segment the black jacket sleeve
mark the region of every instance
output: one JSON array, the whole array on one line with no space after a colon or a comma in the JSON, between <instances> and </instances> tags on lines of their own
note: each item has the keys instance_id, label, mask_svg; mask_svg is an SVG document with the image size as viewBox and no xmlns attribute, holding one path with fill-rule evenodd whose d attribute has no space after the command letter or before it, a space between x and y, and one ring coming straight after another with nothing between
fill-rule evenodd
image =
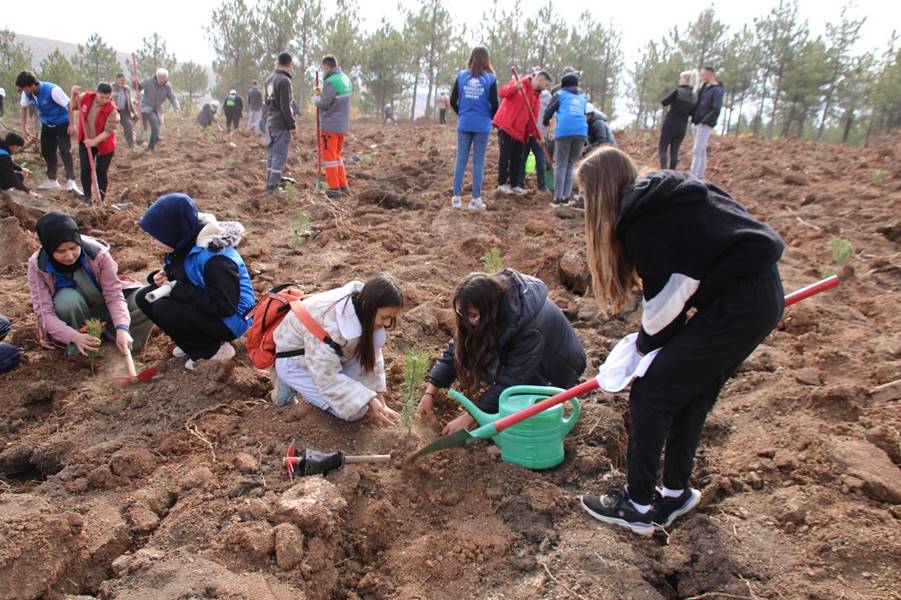
<instances>
[{"instance_id":1,"label":"black jacket sleeve","mask_svg":"<svg viewBox=\"0 0 901 600\"><path fill-rule=\"evenodd\" d=\"M533 381L543 357L546 340L541 330L535 326L519 332L511 341L502 356L495 382L479 399L477 405L480 409L488 413L497 413L499 397L504 389L512 386L528 384Z\"/></svg>"},{"instance_id":2,"label":"black jacket sleeve","mask_svg":"<svg viewBox=\"0 0 901 600\"><path fill-rule=\"evenodd\" d=\"M192 305L202 311L218 317L227 317L235 314L238 308L240 293L239 274L237 265L226 256L215 256L208 261L204 269L205 290L183 280L174 286L171 294L172 298Z\"/></svg>"},{"instance_id":3,"label":"black jacket sleeve","mask_svg":"<svg viewBox=\"0 0 901 600\"><path fill-rule=\"evenodd\" d=\"M711 92L711 105L709 111L702 116L701 123L714 127L715 127L722 108L724 97L724 87L717 85L712 88Z\"/></svg>"},{"instance_id":4,"label":"black jacket sleeve","mask_svg":"<svg viewBox=\"0 0 901 600\"><path fill-rule=\"evenodd\" d=\"M455 365L454 356L455 358L455 341L453 338L445 349L442 355L434 365L428 377L428 381L437 387L442 389L450 387L456 378Z\"/></svg>"},{"instance_id":5,"label":"black jacket sleeve","mask_svg":"<svg viewBox=\"0 0 901 600\"><path fill-rule=\"evenodd\" d=\"M293 111L291 93L291 80L287 78L283 78L279 82L278 88L273 92L278 96L279 106L284 120L287 125L289 130L296 129L296 124Z\"/></svg>"},{"instance_id":6,"label":"black jacket sleeve","mask_svg":"<svg viewBox=\"0 0 901 600\"><path fill-rule=\"evenodd\" d=\"M559 107L560 100L558 94L554 94L547 107L545 110L543 118L543 126L548 127L552 119Z\"/></svg>"},{"instance_id":7,"label":"black jacket sleeve","mask_svg":"<svg viewBox=\"0 0 901 600\"><path fill-rule=\"evenodd\" d=\"M451 94L450 101L451 107L457 115L459 113L459 94L458 81L455 81Z\"/></svg>"},{"instance_id":8,"label":"black jacket sleeve","mask_svg":"<svg viewBox=\"0 0 901 600\"><path fill-rule=\"evenodd\" d=\"M495 115L499 108L499 101L497 87L497 82L495 81L492 85L489 91L489 99L492 119Z\"/></svg>"},{"instance_id":9,"label":"black jacket sleeve","mask_svg":"<svg viewBox=\"0 0 901 600\"><path fill-rule=\"evenodd\" d=\"M677 88L660 100L663 106L667 106L671 105L676 98L678 90Z\"/></svg>"},{"instance_id":10,"label":"black jacket sleeve","mask_svg":"<svg viewBox=\"0 0 901 600\"><path fill-rule=\"evenodd\" d=\"M27 193L29 189L24 183L23 178L20 173L21 169L14 162L11 156L4 155L0 157L0 189L4 190L8 189L15 188Z\"/></svg>"}]
</instances>

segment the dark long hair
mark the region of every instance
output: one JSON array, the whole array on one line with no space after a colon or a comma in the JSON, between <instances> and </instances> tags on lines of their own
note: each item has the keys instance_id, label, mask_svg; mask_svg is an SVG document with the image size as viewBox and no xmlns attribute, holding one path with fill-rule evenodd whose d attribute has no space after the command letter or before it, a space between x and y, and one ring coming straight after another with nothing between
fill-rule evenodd
<instances>
[{"instance_id":1,"label":"dark long hair","mask_svg":"<svg viewBox=\"0 0 901 600\"><path fill-rule=\"evenodd\" d=\"M497 345L503 300L507 285L506 279L500 275L490 275L483 273L471 273L459 284L454 294L453 305L456 315L455 368L460 386L466 395L475 395L479 389L492 384L490 368L497 357ZM480 315L479 323L474 327L470 324L467 315L468 307L478 308Z\"/></svg>"},{"instance_id":2,"label":"dark long hair","mask_svg":"<svg viewBox=\"0 0 901 600\"><path fill-rule=\"evenodd\" d=\"M468 67L473 77L479 77L486 72L494 73L493 67L492 67L488 50L482 46L477 46L472 49L468 62Z\"/></svg>"},{"instance_id":3,"label":"dark long hair","mask_svg":"<svg viewBox=\"0 0 901 600\"><path fill-rule=\"evenodd\" d=\"M402 308L404 303L403 295L396 281L389 273L378 273L370 278L365 284L361 291L352 294L352 300L356 314L362 325L362 337L357 349L357 357L365 371L370 373L374 371L376 360L376 350L374 346L374 320L378 309L392 307Z\"/></svg>"}]
</instances>

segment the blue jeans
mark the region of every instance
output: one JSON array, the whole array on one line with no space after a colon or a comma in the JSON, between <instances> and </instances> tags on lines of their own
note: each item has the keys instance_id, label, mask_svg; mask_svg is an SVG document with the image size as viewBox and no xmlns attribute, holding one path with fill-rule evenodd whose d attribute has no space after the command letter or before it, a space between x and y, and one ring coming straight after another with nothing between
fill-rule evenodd
<instances>
[{"instance_id":1,"label":"blue jeans","mask_svg":"<svg viewBox=\"0 0 901 600\"><path fill-rule=\"evenodd\" d=\"M14 369L19 364L21 356L18 348L12 344L0 343L0 374ZM0 340L4 339L8 333L11 327L9 320L0 314Z\"/></svg>"},{"instance_id":2,"label":"blue jeans","mask_svg":"<svg viewBox=\"0 0 901 600\"><path fill-rule=\"evenodd\" d=\"M526 177L525 169L528 158L530 152L534 154L536 158L535 164L536 172L537 186L540 191L546 189L545 177L546 165L546 157L537 139L530 137L525 147L522 165L522 176L519 180L525 183Z\"/></svg>"},{"instance_id":3,"label":"blue jeans","mask_svg":"<svg viewBox=\"0 0 901 600\"><path fill-rule=\"evenodd\" d=\"M472 188L472 198L477 199L481 197L481 193L488 142L490 133L485 133L457 131L457 151L453 187L453 196L462 196L464 173L468 162L471 148L473 157L472 175L473 179Z\"/></svg>"}]
</instances>

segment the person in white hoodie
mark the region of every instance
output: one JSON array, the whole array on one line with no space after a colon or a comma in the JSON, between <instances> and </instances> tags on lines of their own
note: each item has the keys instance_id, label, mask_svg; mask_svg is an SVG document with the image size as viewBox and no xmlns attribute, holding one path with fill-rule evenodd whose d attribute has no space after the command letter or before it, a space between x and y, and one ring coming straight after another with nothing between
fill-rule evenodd
<instances>
[{"instance_id":1,"label":"person in white hoodie","mask_svg":"<svg viewBox=\"0 0 901 600\"><path fill-rule=\"evenodd\" d=\"M387 330L393 326L403 305L403 295L395 280L389 274L377 274L364 283L355 280L342 287L306 297L302 302L313 321L326 331L329 339L322 341L291 310L275 330L277 387L276 402L281 405L289 404L294 392L299 392L305 401L345 421L356 421L369 414L380 424L396 424L399 416L378 397L387 390L382 348L387 338Z\"/></svg>"}]
</instances>

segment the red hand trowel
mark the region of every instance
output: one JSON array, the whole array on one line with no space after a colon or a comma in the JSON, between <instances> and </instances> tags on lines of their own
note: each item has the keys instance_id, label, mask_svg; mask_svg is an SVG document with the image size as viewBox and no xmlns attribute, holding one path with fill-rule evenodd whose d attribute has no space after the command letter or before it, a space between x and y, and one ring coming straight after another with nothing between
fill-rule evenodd
<instances>
[{"instance_id":1,"label":"red hand trowel","mask_svg":"<svg viewBox=\"0 0 901 600\"><path fill-rule=\"evenodd\" d=\"M304 449L302 456L297 456L295 442L292 440L283 459L283 464L286 470L289 480L293 481L294 471L297 470L300 476L307 476L326 473L340 468L346 464L371 463L388 463L391 459L391 455L346 455L340 452L323 452L312 449Z\"/></svg>"},{"instance_id":2,"label":"red hand trowel","mask_svg":"<svg viewBox=\"0 0 901 600\"><path fill-rule=\"evenodd\" d=\"M127 350L125 354L126 363L129 375L114 377L114 379L121 382L124 386L139 382L149 382L155 378L159 370L155 367L148 367L137 373L136 368L130 350Z\"/></svg>"},{"instance_id":3,"label":"red hand trowel","mask_svg":"<svg viewBox=\"0 0 901 600\"><path fill-rule=\"evenodd\" d=\"M526 408L490 423L481 426L471 431L464 429L440 438L409 456L408 459L414 459L421 456L467 443L480 439L485 439L493 437L502 431L535 415L549 408L600 388L600 383L596 377L590 380L557 394ZM785 296L785 303L786 307L818 293L836 286L840 283L839 278L834 275L825 279Z\"/></svg>"}]
</instances>

